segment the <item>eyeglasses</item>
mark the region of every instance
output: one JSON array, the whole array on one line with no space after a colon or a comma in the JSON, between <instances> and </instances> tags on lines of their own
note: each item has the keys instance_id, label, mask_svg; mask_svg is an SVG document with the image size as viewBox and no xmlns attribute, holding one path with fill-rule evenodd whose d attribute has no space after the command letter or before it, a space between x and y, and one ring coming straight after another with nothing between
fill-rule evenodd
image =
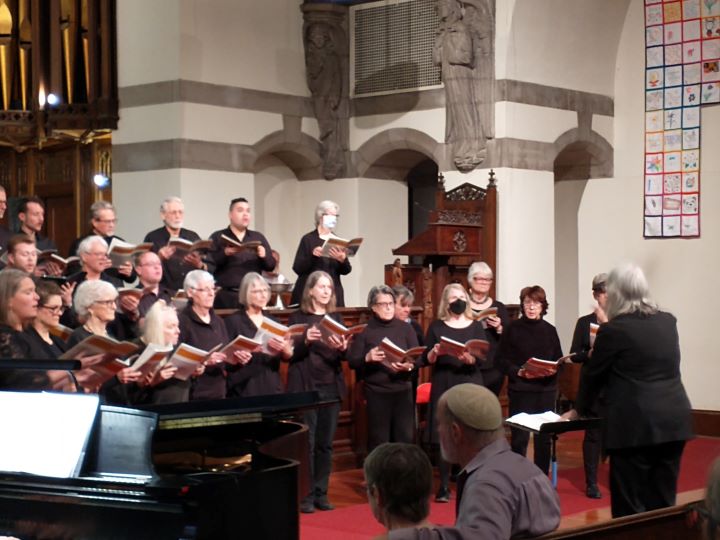
<instances>
[{"instance_id":1,"label":"eyeglasses","mask_svg":"<svg viewBox=\"0 0 720 540\"><path fill-rule=\"evenodd\" d=\"M97 222L105 224L116 224L118 220L116 218L114 219L95 219Z\"/></svg>"},{"instance_id":2,"label":"eyeglasses","mask_svg":"<svg viewBox=\"0 0 720 540\"><path fill-rule=\"evenodd\" d=\"M474 277L473 276L472 281L476 282L489 283L493 282L493 278L481 277Z\"/></svg>"},{"instance_id":3,"label":"eyeglasses","mask_svg":"<svg viewBox=\"0 0 720 540\"><path fill-rule=\"evenodd\" d=\"M57 314L62 313L64 307L62 304L57 306L43 305L39 306L39 307L43 308L47 310L51 313Z\"/></svg>"},{"instance_id":4,"label":"eyeglasses","mask_svg":"<svg viewBox=\"0 0 720 540\"><path fill-rule=\"evenodd\" d=\"M270 293L269 289L255 289L257 290L253 290L249 291L250 294L255 295L261 295L268 294Z\"/></svg>"},{"instance_id":5,"label":"eyeglasses","mask_svg":"<svg viewBox=\"0 0 720 540\"><path fill-rule=\"evenodd\" d=\"M380 307L381 308L388 309L396 305L395 304L394 302L377 302L373 305Z\"/></svg>"},{"instance_id":6,"label":"eyeglasses","mask_svg":"<svg viewBox=\"0 0 720 540\"><path fill-rule=\"evenodd\" d=\"M117 302L117 299L114 299L110 300L98 300L93 303L101 305L108 307L115 306Z\"/></svg>"},{"instance_id":7,"label":"eyeglasses","mask_svg":"<svg viewBox=\"0 0 720 540\"><path fill-rule=\"evenodd\" d=\"M204 294L213 295L216 293L216 289L213 287L207 287L201 288L191 287L191 289L199 293Z\"/></svg>"},{"instance_id":8,"label":"eyeglasses","mask_svg":"<svg viewBox=\"0 0 720 540\"><path fill-rule=\"evenodd\" d=\"M521 304L526 308L532 308L536 309L541 307L542 303L535 301L525 301Z\"/></svg>"},{"instance_id":9,"label":"eyeglasses","mask_svg":"<svg viewBox=\"0 0 720 540\"><path fill-rule=\"evenodd\" d=\"M90 255L96 257L105 257L107 256L107 252L103 251L104 252L88 252L85 254Z\"/></svg>"}]
</instances>

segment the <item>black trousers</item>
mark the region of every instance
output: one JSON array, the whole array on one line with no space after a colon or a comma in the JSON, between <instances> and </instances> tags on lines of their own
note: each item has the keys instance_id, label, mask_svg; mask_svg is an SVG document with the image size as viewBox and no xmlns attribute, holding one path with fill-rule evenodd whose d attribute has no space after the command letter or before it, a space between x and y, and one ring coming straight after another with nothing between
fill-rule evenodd
<instances>
[{"instance_id":1,"label":"black trousers","mask_svg":"<svg viewBox=\"0 0 720 540\"><path fill-rule=\"evenodd\" d=\"M385 442L397 442L412 443L414 438L414 429L415 419L413 399L410 388L396 392L376 392L366 386L365 391L368 428L368 435L367 448L368 452L372 451L375 447Z\"/></svg>"},{"instance_id":2,"label":"black trousers","mask_svg":"<svg viewBox=\"0 0 720 540\"><path fill-rule=\"evenodd\" d=\"M308 502L318 501L323 502L327 501L327 496L329 479L332 468L332 459L333 441L341 408L340 401L338 403L318 409L305 412L303 416L309 432L309 456L312 484L306 498ZM326 387L322 386L318 388L321 397L329 399L340 399L334 384Z\"/></svg>"},{"instance_id":3,"label":"black trousers","mask_svg":"<svg viewBox=\"0 0 720 540\"><path fill-rule=\"evenodd\" d=\"M675 504L676 499L677 481L682 453L686 441L674 441L655 445L620 449L608 450L610 461L610 484L612 517L619 517L671 506Z\"/></svg>"},{"instance_id":4,"label":"black trousers","mask_svg":"<svg viewBox=\"0 0 720 540\"><path fill-rule=\"evenodd\" d=\"M522 412L529 413L541 413L555 408L556 390L554 389L541 392L508 391L509 405L509 412L511 416ZM534 448L534 463L547 475L549 471L551 455L551 437L546 434L533 434ZM511 449L516 453L525 457L529 441L530 433L524 430L511 428Z\"/></svg>"}]
</instances>

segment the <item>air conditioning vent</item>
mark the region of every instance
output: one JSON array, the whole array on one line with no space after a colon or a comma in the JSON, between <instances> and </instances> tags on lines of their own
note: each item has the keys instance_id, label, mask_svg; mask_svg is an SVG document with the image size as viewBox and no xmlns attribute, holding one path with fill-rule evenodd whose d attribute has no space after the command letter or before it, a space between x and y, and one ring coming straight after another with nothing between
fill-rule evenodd
<instances>
[{"instance_id":1,"label":"air conditioning vent","mask_svg":"<svg viewBox=\"0 0 720 540\"><path fill-rule=\"evenodd\" d=\"M441 67L433 65L432 52L439 21L436 11L436 0L385 0L350 7L351 39L350 57L351 93L353 97L395 93L441 86Z\"/></svg>"}]
</instances>

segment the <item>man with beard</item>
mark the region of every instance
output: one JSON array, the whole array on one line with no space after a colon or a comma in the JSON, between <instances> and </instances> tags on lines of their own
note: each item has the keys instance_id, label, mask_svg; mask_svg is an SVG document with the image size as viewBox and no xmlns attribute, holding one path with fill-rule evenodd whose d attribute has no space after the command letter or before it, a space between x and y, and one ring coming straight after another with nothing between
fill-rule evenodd
<instances>
[{"instance_id":1,"label":"man with beard","mask_svg":"<svg viewBox=\"0 0 720 540\"><path fill-rule=\"evenodd\" d=\"M182 288L184 279L188 272L197 269L208 270L208 266L197 251L190 252L183 256L177 253L175 248L167 245L171 237L177 237L194 242L200 240L199 235L193 231L182 227L184 219L184 204L180 198L173 196L163 199L160 210L163 226L150 232L145 236L144 241L153 243L152 251L156 252L162 262L162 287L175 291Z\"/></svg>"}]
</instances>

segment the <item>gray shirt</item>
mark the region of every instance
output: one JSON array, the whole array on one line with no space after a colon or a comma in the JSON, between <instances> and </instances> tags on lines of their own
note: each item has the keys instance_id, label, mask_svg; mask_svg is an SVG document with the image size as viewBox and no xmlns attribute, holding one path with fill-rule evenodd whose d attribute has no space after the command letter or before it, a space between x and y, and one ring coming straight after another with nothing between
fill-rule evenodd
<instances>
[{"instance_id":1,"label":"gray shirt","mask_svg":"<svg viewBox=\"0 0 720 540\"><path fill-rule=\"evenodd\" d=\"M389 538L393 540L466 540L507 539L517 537L538 536L557 529L560 521L560 509L559 498L546 475L526 458L512 452L506 440L500 439L483 448L463 470L468 474L454 528L420 529L408 529L390 532Z\"/></svg>"}]
</instances>

